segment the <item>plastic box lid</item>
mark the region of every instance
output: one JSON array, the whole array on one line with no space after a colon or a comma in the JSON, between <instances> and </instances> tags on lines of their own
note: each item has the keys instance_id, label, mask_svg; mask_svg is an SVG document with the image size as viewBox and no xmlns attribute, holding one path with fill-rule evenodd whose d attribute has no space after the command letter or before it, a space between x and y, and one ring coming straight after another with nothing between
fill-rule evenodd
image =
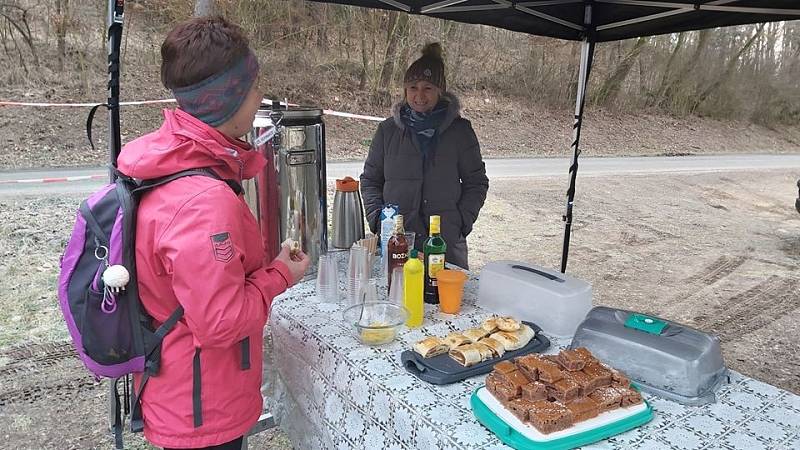
<instances>
[{"instance_id":1,"label":"plastic box lid","mask_svg":"<svg viewBox=\"0 0 800 450\"><path fill-rule=\"evenodd\" d=\"M699 405L716 402L715 393L723 382L727 381L728 372L723 360L719 339L714 336L692 328L656 317L608 307L594 307L577 329L570 348L586 347L602 361L623 372L644 391L687 405Z\"/></svg>"},{"instance_id":2,"label":"plastic box lid","mask_svg":"<svg viewBox=\"0 0 800 450\"><path fill-rule=\"evenodd\" d=\"M512 261L496 261L488 264L482 269L479 282L478 305L484 309L502 315L506 315L538 324L546 334L559 337L571 337L592 306L592 292L590 284L562 273L529 263Z\"/></svg>"}]
</instances>

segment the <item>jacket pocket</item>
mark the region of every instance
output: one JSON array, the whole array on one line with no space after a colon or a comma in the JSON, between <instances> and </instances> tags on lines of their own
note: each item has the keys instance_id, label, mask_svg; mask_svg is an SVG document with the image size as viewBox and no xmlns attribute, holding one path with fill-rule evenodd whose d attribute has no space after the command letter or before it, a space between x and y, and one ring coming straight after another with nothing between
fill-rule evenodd
<instances>
[{"instance_id":1,"label":"jacket pocket","mask_svg":"<svg viewBox=\"0 0 800 450\"><path fill-rule=\"evenodd\" d=\"M203 425L202 411L201 390L202 381L201 372L201 361L200 356L201 352L201 348L196 348L193 360L193 380L192 397L193 413L194 427L197 428Z\"/></svg>"},{"instance_id":2,"label":"jacket pocket","mask_svg":"<svg viewBox=\"0 0 800 450\"><path fill-rule=\"evenodd\" d=\"M241 359L241 370L248 370L251 368L250 353L250 340L249 336L244 338L244 339L240 341Z\"/></svg>"}]
</instances>

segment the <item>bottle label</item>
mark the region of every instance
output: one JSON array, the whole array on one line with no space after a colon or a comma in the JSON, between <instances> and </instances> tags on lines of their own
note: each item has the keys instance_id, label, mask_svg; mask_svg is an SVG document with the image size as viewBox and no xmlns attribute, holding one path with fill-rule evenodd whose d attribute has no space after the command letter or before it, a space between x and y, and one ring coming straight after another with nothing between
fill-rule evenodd
<instances>
[{"instance_id":1,"label":"bottle label","mask_svg":"<svg viewBox=\"0 0 800 450\"><path fill-rule=\"evenodd\" d=\"M440 216L431 216L430 218L429 227L429 231L431 235L438 234L440 234Z\"/></svg>"},{"instance_id":2,"label":"bottle label","mask_svg":"<svg viewBox=\"0 0 800 450\"><path fill-rule=\"evenodd\" d=\"M441 254L433 254L428 257L428 275L431 280L432 284L436 285L435 284L436 277L439 271L444 269L445 263L445 255Z\"/></svg>"},{"instance_id":3,"label":"bottle label","mask_svg":"<svg viewBox=\"0 0 800 450\"><path fill-rule=\"evenodd\" d=\"M405 253L392 253L390 257L394 260L407 260L407 254Z\"/></svg>"}]
</instances>

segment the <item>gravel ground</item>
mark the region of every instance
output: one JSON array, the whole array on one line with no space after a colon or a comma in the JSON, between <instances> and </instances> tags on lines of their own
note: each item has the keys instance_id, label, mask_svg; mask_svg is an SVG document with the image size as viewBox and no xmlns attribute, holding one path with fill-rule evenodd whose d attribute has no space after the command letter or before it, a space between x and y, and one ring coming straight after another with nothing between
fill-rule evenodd
<instances>
[{"instance_id":1,"label":"gravel ground","mask_svg":"<svg viewBox=\"0 0 800 450\"><path fill-rule=\"evenodd\" d=\"M800 216L794 209L797 173L785 171L712 174L579 178L569 273L593 283L594 303L637 310L682 322L720 335L727 365L746 374L800 394L800 366L795 357L800 320ZM11 449L69 449L110 448L110 439L104 431L105 389L85 372L70 347L57 304L55 286L59 256L66 241L80 196L54 198L26 197L0 199L0 435ZM487 203L470 239L472 269L477 270L493 259L515 259L552 267L558 266L563 229L564 179L560 178L507 180L492 183ZM291 448L281 432L264 433L251 441L251 448ZM151 449L138 435L126 437L130 448Z\"/></svg>"}]
</instances>

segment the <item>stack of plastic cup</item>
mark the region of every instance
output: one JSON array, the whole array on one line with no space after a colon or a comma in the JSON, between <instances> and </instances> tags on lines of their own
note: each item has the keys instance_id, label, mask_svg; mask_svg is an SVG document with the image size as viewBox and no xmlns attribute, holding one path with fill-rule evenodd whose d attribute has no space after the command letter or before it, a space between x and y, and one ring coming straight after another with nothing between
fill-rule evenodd
<instances>
[{"instance_id":1,"label":"stack of plastic cup","mask_svg":"<svg viewBox=\"0 0 800 450\"><path fill-rule=\"evenodd\" d=\"M347 295L346 302L348 306L363 302L361 295L363 286L369 281L371 270L371 259L368 249L358 245L354 245L350 251L347 277Z\"/></svg>"},{"instance_id":2,"label":"stack of plastic cup","mask_svg":"<svg viewBox=\"0 0 800 450\"><path fill-rule=\"evenodd\" d=\"M321 255L319 260L316 287L317 291L317 296L320 301L327 303L336 303L338 300L338 264L336 259L331 255Z\"/></svg>"}]
</instances>

